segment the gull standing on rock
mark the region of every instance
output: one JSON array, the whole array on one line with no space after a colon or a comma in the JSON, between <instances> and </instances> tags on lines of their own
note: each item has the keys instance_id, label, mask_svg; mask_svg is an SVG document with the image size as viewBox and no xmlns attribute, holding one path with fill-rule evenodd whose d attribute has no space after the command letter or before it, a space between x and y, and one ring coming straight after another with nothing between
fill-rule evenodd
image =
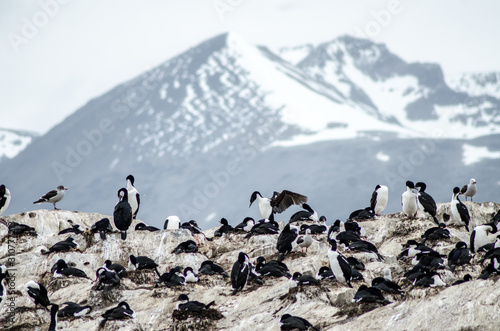
<instances>
[{"instance_id":1,"label":"gull standing on rock","mask_svg":"<svg viewBox=\"0 0 500 331\"><path fill-rule=\"evenodd\" d=\"M460 192L460 194L465 196L467 202L467 197L470 197L472 202L472 197L476 194L477 190L476 185L476 180L473 178L471 178L469 184L463 186Z\"/></svg>"},{"instance_id":2,"label":"gull standing on rock","mask_svg":"<svg viewBox=\"0 0 500 331\"><path fill-rule=\"evenodd\" d=\"M67 190L67 188L62 185L59 185L56 190L52 190L40 197L40 199L34 202L33 203L33 204L37 204L45 202L53 203L54 207L54 210L58 210L60 209L56 208L56 203L62 200L65 194L65 190Z\"/></svg>"}]
</instances>

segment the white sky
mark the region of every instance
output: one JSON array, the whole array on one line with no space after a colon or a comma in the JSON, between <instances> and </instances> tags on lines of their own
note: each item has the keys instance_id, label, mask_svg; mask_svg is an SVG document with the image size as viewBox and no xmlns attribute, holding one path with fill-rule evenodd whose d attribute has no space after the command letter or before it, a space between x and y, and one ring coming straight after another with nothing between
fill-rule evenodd
<instances>
[{"instance_id":1,"label":"white sky","mask_svg":"<svg viewBox=\"0 0 500 331\"><path fill-rule=\"evenodd\" d=\"M359 31L377 24L373 14L396 4L399 12L391 16L389 22L373 33L372 41L386 43L389 49L407 61L434 62L442 65L446 74L475 71L500 71L500 20L500 1L444 0L369 0L363 1L329 0L82 0L1 0L0 8L0 127L31 130L43 134L92 98L209 38L227 31L234 31L250 43L268 46L272 48L328 41L344 34L358 35ZM16 46L11 40L17 36L23 39L27 21L42 26ZM59 2L68 2L59 5L53 16L44 21L42 4L53 4Z\"/></svg>"}]
</instances>

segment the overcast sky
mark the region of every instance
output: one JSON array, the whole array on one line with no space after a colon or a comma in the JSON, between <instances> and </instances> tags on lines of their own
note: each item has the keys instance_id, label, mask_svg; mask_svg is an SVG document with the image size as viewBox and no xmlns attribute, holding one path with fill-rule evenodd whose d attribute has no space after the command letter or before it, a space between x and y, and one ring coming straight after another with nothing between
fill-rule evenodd
<instances>
[{"instance_id":1,"label":"overcast sky","mask_svg":"<svg viewBox=\"0 0 500 331\"><path fill-rule=\"evenodd\" d=\"M499 19L500 1L442 0L375 0L360 1L314 0L49 0L1 0L0 5L0 103L0 127L30 130L45 133L90 99L184 51L208 38L227 31L233 31L252 44L266 45L272 48L310 43L317 44L347 34L386 43L389 49L407 61L434 62L441 64L446 74L476 71L500 71Z\"/></svg>"}]
</instances>

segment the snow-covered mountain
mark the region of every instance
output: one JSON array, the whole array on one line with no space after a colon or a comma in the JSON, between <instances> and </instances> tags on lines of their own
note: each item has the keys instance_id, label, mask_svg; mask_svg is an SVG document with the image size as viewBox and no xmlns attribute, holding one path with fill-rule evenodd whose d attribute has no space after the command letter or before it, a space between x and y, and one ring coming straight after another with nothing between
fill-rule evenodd
<instances>
[{"instance_id":1,"label":"snow-covered mountain","mask_svg":"<svg viewBox=\"0 0 500 331\"><path fill-rule=\"evenodd\" d=\"M31 142L39 136L37 133L18 130L6 129L0 128L0 162L6 158L10 159L14 157L20 152L26 148Z\"/></svg>"},{"instance_id":2,"label":"snow-covered mountain","mask_svg":"<svg viewBox=\"0 0 500 331\"><path fill-rule=\"evenodd\" d=\"M92 211L110 214L116 202L116 191L125 185L125 176L134 174L141 199L140 217L150 223L161 226L168 215L177 214L184 220L195 219L205 226L214 226L221 217L241 219L246 216L260 217L256 209L247 208L251 192L258 190L267 196L274 191L289 189L308 195L312 206L330 219L347 217L352 210L366 207L374 187L381 183L388 184L392 194L388 208L395 211L400 209L400 194L408 177L425 181L438 202L448 201L453 187L464 185L472 177L477 179L483 199L494 199L498 186L495 179L500 148L499 125L500 100L492 95L474 95L452 89L446 83L438 64L406 63L382 45L346 36L318 46L301 46L275 52L267 48L250 45L234 34L223 34L206 41L90 101L46 134L35 141L14 159L3 162L0 168L13 195L10 212L32 210L32 201L61 183L70 189L58 207L71 210Z\"/></svg>"},{"instance_id":3,"label":"snow-covered mountain","mask_svg":"<svg viewBox=\"0 0 500 331\"><path fill-rule=\"evenodd\" d=\"M464 73L456 75L451 75L446 79L448 84L455 90L464 92L472 96L489 95L496 98L500 98L500 72L482 72L480 73Z\"/></svg>"}]
</instances>

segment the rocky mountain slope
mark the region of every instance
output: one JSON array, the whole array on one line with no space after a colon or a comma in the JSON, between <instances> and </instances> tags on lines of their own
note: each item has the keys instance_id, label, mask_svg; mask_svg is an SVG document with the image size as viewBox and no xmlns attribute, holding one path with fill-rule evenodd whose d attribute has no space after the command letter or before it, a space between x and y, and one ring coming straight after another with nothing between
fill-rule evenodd
<instances>
[{"instance_id":1,"label":"rocky mountain slope","mask_svg":"<svg viewBox=\"0 0 500 331\"><path fill-rule=\"evenodd\" d=\"M8 330L46 330L50 319L49 312L36 308L21 288L30 279L43 283L47 287L51 301L57 303L71 301L92 306L93 310L87 317L59 320L60 328L66 330L96 330L103 312L121 301L127 301L135 312L136 318L125 321L107 321L106 330L279 330L279 318L286 313L303 317L322 330L427 330L432 329L455 330L496 330L499 322L500 290L497 285L498 275L486 280L476 280L482 268L478 263L482 253L476 254L471 265L457 268L453 273L448 268L438 271L448 286L441 288L419 288L405 282L402 274L412 267L407 259L396 259L407 239L418 239L426 229L435 225L426 219L409 220L402 218L400 213L385 215L376 220L360 222L363 237L376 245L385 260L380 262L370 253L354 253L341 250L347 256L355 256L366 264L365 281L355 281L353 290L334 281L322 281L321 286L294 287L288 279L264 278L264 284L250 283L238 294L231 296L230 281L220 276L202 275L198 283L169 288L153 286L156 276L147 271L130 271L119 287L106 292L96 290L92 279L68 279L54 278L50 271L51 266L61 257L84 271L93 279L96 271L108 258L127 267L129 254L149 256L159 264L160 273L177 266L198 268L204 260L211 259L229 272L240 251L247 253L253 262L259 255L271 259L277 256L276 246L277 235L259 235L245 240L242 234L231 234L209 241L202 235L192 236L188 230L163 230L158 232L130 231L126 241L121 240L118 233L110 234L105 241L87 232L73 236L81 251L41 255L40 251L69 236L56 234L68 226L68 218L85 230L105 215L95 213L43 210L36 210L32 212L3 216L4 220L28 224L36 229L38 236L11 237L15 251L15 291L8 292L17 307L13 325L9 325ZM391 269L394 280L402 285L405 295L385 295L392 303L385 306L350 303L353 296L360 284L370 284L373 278L381 276L387 266ZM328 247L325 235L315 235L315 241L305 254L296 248L284 261L292 272L315 275L321 266L328 265L327 253ZM190 299L206 303L215 301L214 308L223 315L220 319L200 318L174 319L175 299L182 293L188 294ZM472 217L471 227L488 222L500 208L499 204L466 202ZM468 241L469 235L463 228L449 224L451 239L426 243L441 254L447 255L458 241ZM172 249L189 238L199 243L199 253L171 254ZM473 276L473 281L456 286L449 285L467 273ZM6 263L9 253L7 245L2 243L0 250L0 263ZM449 204L438 204L438 218L449 212ZM0 235L6 242L7 228L0 224ZM216 227L204 232L211 239Z\"/></svg>"}]
</instances>

